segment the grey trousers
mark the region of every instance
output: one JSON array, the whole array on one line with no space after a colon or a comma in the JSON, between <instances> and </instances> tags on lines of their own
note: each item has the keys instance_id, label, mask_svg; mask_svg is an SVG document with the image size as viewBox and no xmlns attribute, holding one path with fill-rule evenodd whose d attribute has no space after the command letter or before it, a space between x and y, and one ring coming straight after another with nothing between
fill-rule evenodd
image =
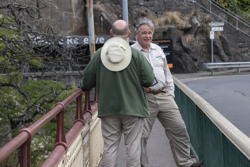
<instances>
[{"instance_id":1,"label":"grey trousers","mask_svg":"<svg viewBox=\"0 0 250 167\"><path fill-rule=\"evenodd\" d=\"M102 159L101 163L101 167L117 167L116 162L117 164L117 159L118 149L122 133L124 136L124 141L126 149L126 161L127 167L140 167L141 145L141 138L143 130L143 122L144 124L143 118L128 116L111 116L113 117L107 116L109 117L103 117L101 118L102 124L102 134L104 141L104 150Z\"/></svg>"},{"instance_id":2,"label":"grey trousers","mask_svg":"<svg viewBox=\"0 0 250 167\"><path fill-rule=\"evenodd\" d=\"M141 167L149 167L146 145L151 131L156 118L158 118L165 130L165 132L169 140L174 159L178 167L190 167L193 162L193 160L190 155L190 141L188 133L184 122L181 116L180 112L176 103L173 96L167 93L162 93L155 95L151 94L147 94L148 98L149 105L150 111L150 117L145 119L144 128L142 138L142 142Z\"/></svg>"}]
</instances>

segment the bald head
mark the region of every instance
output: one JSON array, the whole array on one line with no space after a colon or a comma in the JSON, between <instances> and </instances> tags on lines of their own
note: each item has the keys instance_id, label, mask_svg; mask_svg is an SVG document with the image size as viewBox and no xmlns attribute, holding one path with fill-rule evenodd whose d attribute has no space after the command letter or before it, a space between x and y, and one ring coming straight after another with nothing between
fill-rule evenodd
<instances>
[{"instance_id":1,"label":"bald head","mask_svg":"<svg viewBox=\"0 0 250 167\"><path fill-rule=\"evenodd\" d=\"M125 37L127 38L129 36L130 32L127 22L123 20L119 20L115 21L112 25L110 32L112 36L116 36Z\"/></svg>"}]
</instances>

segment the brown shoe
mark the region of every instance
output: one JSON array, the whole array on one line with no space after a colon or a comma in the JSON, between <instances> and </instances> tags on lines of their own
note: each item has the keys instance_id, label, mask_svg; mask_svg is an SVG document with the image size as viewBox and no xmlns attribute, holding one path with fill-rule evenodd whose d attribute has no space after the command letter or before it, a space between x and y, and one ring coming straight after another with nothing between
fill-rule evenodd
<instances>
[{"instance_id":1,"label":"brown shoe","mask_svg":"<svg viewBox=\"0 0 250 167\"><path fill-rule=\"evenodd\" d=\"M197 163L193 163L190 167L204 167L202 162L195 162Z\"/></svg>"}]
</instances>

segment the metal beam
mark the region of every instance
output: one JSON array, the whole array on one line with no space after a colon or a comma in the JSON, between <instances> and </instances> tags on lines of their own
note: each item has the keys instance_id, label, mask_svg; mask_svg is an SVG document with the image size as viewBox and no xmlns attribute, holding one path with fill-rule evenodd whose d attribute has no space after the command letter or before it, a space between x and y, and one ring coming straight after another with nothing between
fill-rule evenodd
<instances>
[{"instance_id":1,"label":"metal beam","mask_svg":"<svg viewBox=\"0 0 250 167\"><path fill-rule=\"evenodd\" d=\"M87 0L87 11L88 25L89 41L89 45L90 53L91 57L95 52L96 48L95 50L95 34L94 21L93 6L93 0Z\"/></svg>"},{"instance_id":2,"label":"metal beam","mask_svg":"<svg viewBox=\"0 0 250 167\"><path fill-rule=\"evenodd\" d=\"M129 22L128 17L128 0L122 0L123 16L123 20L124 20L128 23Z\"/></svg>"}]
</instances>

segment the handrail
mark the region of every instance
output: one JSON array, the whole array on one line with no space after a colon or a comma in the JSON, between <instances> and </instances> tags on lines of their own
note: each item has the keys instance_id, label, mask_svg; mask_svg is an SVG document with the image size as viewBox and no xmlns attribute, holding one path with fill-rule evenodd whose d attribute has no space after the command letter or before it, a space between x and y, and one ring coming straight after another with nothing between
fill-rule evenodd
<instances>
[{"instance_id":1,"label":"handrail","mask_svg":"<svg viewBox=\"0 0 250 167\"><path fill-rule=\"evenodd\" d=\"M250 68L250 62L214 62L216 63L212 62L214 63L202 63L198 65L200 69L201 68L203 70L211 71L211 75L215 74L214 73L214 70L217 69L223 69L232 68L236 68L238 73L240 73L240 68Z\"/></svg>"},{"instance_id":2,"label":"handrail","mask_svg":"<svg viewBox=\"0 0 250 167\"><path fill-rule=\"evenodd\" d=\"M236 14L230 10L222 6L217 2L213 0L208 0L211 2L215 4L221 9L231 16L233 17L241 20L243 24L244 24L249 27L250 27L250 23L246 20L240 16Z\"/></svg>"},{"instance_id":3,"label":"handrail","mask_svg":"<svg viewBox=\"0 0 250 167\"><path fill-rule=\"evenodd\" d=\"M193 2L201 8L207 11L213 15L214 16L221 19L222 20L242 33L248 37L250 37L250 34L243 30L242 28L238 27L240 21L241 25L243 25L247 27L245 28L249 28L249 23L245 20L239 16L235 14L231 14L231 12L229 12L226 10L220 5L216 3L213 2L215 1L208 0L208 1L210 4L211 5L212 4L220 10L220 12L222 12L226 14L236 20L236 25L235 25L231 22L220 16L212 11L211 10L211 6L210 6L210 10L206 5L199 3L201 2L197 2L200 0L196 0ZM245 21L242 21L243 20Z\"/></svg>"},{"instance_id":4,"label":"handrail","mask_svg":"<svg viewBox=\"0 0 250 167\"><path fill-rule=\"evenodd\" d=\"M248 26L249 28L250 24L250 23L245 19L237 14L236 14L227 8L226 8L221 5L216 1L212 0L208 0L209 3L212 3L218 6L221 10L226 11L224 12L231 16L242 21L243 23L244 24ZM188 0L188 1L193 3L197 3L198 0Z\"/></svg>"},{"instance_id":5,"label":"handrail","mask_svg":"<svg viewBox=\"0 0 250 167\"><path fill-rule=\"evenodd\" d=\"M189 88L184 84L178 80L179 79L174 78L174 81L177 86L194 102L214 124L236 147L250 160L250 140L248 137L223 116L210 104L207 102L196 93Z\"/></svg>"},{"instance_id":6,"label":"handrail","mask_svg":"<svg viewBox=\"0 0 250 167\"><path fill-rule=\"evenodd\" d=\"M83 126L84 125L89 121L96 110L96 108L92 109L91 108L89 100L90 98L89 92L86 92L85 99L85 103L84 110L85 108L84 114L79 115L80 119L78 118L77 120L77 114L76 117L76 121L74 125L69 131L66 135L66 139L68 147L70 145L71 145L75 138L76 138L77 134L79 134ZM49 156L41 166L42 167L49 167L56 166L59 161L63 155L65 151L66 150L59 146L53 150Z\"/></svg>"},{"instance_id":7,"label":"handrail","mask_svg":"<svg viewBox=\"0 0 250 167\"><path fill-rule=\"evenodd\" d=\"M250 66L250 62L216 62L214 63L203 63L199 65L202 69L208 70L220 68L249 68Z\"/></svg>"},{"instance_id":8,"label":"handrail","mask_svg":"<svg viewBox=\"0 0 250 167\"><path fill-rule=\"evenodd\" d=\"M92 112L90 107L89 92L86 91L84 115L82 109L82 96L83 92L79 87L71 95L61 102L60 102L51 110L41 118L27 128L21 129L19 134L1 148L0 149L0 162L6 159L11 153L20 148L20 159L19 159L21 167L31 167L30 149L31 139L33 135L37 132L45 125L54 118L57 117L57 130L55 150L62 150L63 153L66 150L68 145L72 142L73 139L76 135L79 130L79 127L82 127L85 121L91 118ZM63 124L64 117L63 115L64 111L63 111L66 106L70 103L75 100L76 98L76 111L75 122L72 128L67 134L65 139ZM75 127L78 130L74 130Z\"/></svg>"}]
</instances>

